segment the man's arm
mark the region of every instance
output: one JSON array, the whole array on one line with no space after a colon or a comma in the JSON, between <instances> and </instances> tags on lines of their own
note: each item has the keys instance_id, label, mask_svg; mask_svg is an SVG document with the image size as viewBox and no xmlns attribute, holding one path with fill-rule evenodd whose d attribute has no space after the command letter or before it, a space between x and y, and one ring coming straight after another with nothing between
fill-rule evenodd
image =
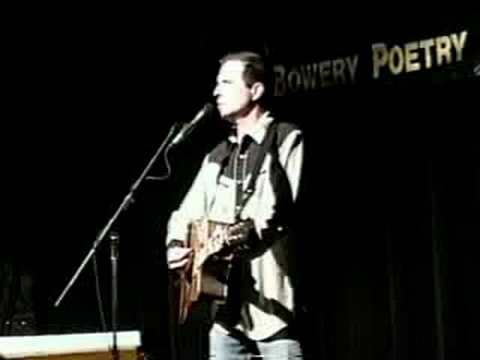
<instances>
[{"instance_id":1,"label":"man's arm","mask_svg":"<svg viewBox=\"0 0 480 360\"><path fill-rule=\"evenodd\" d=\"M287 137L280 147L279 156L279 160L285 171L291 187L293 200L296 201L299 191L300 182L302 174L304 155L304 150L303 133L298 129L294 129Z\"/></svg>"},{"instance_id":2,"label":"man's arm","mask_svg":"<svg viewBox=\"0 0 480 360\"><path fill-rule=\"evenodd\" d=\"M205 216L206 212L206 190L205 179L206 167L208 160L207 156L203 161L200 169L187 193L178 209L173 212L170 217L167 226L167 230L166 243L168 247L172 241L176 241L171 245L176 244L185 243L187 239L189 224L193 221Z\"/></svg>"},{"instance_id":3,"label":"man's arm","mask_svg":"<svg viewBox=\"0 0 480 360\"><path fill-rule=\"evenodd\" d=\"M294 205L297 199L303 171L304 150L303 135L300 129L295 128L287 135L279 147L278 152L278 161L283 169L288 182L288 189L283 188L283 191L289 191L291 194L278 194L276 201L281 201L290 198L286 203ZM271 245L278 239L287 235L289 226L286 216L290 219L292 214L295 210L288 205L285 209L284 204L276 203L271 218L266 220L265 226L257 231L262 242L267 249Z\"/></svg>"},{"instance_id":4,"label":"man's arm","mask_svg":"<svg viewBox=\"0 0 480 360\"><path fill-rule=\"evenodd\" d=\"M167 247L167 262L169 269L180 269L187 265L190 260L192 250L188 248L186 243L189 226L192 221L200 218L206 214L206 196L205 175L208 158L205 157L200 169L191 186L178 209L173 212L168 222L167 227L166 245Z\"/></svg>"}]
</instances>

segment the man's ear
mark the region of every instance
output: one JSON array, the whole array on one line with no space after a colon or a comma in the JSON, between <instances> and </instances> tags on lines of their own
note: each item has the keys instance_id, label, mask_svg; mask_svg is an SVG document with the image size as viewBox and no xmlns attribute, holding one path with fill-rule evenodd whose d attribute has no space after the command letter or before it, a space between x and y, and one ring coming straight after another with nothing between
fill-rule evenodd
<instances>
[{"instance_id":1,"label":"man's ear","mask_svg":"<svg viewBox=\"0 0 480 360\"><path fill-rule=\"evenodd\" d=\"M252 95L252 100L255 101L256 101L262 97L265 91L265 87L263 83L259 82L256 82L251 86L250 91Z\"/></svg>"}]
</instances>

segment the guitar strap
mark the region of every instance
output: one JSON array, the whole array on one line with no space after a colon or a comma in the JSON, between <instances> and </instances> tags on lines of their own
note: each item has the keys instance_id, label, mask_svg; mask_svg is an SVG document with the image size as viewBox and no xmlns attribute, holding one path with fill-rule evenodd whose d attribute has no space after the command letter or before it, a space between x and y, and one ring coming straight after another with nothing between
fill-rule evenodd
<instances>
[{"instance_id":1,"label":"guitar strap","mask_svg":"<svg viewBox=\"0 0 480 360\"><path fill-rule=\"evenodd\" d=\"M238 217L241 212L248 201L253 194L255 190L256 181L264 161L266 155L276 141L277 130L277 123L273 123L267 128L267 133L265 137L262 142L256 161L251 174L250 180L238 208L236 213Z\"/></svg>"}]
</instances>

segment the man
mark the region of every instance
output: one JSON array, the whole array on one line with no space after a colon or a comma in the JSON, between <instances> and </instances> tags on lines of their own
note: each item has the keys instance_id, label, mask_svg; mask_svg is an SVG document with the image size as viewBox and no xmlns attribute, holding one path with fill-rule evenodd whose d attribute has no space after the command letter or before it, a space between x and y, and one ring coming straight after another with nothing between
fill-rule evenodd
<instances>
[{"instance_id":1,"label":"man","mask_svg":"<svg viewBox=\"0 0 480 360\"><path fill-rule=\"evenodd\" d=\"M302 359L302 352L294 327L295 312L294 303L295 272L291 256L293 234L291 220L294 216L294 208L299 188L303 162L303 141L301 131L294 125L275 121L271 112L267 110L266 101L269 92L267 70L264 62L258 54L250 52L238 52L226 55L221 61L213 93L220 116L232 125L232 134L217 146L205 157L200 170L179 209L173 213L169 221L167 236L167 260L170 269L183 269L191 261L192 251L187 245L189 224L198 219L205 218L219 223L238 224L253 223L253 227L240 236L245 241L238 247L225 248L216 260L221 263L228 262L228 293L226 303L215 306L213 325L210 331L210 357L218 359L247 359L252 354L274 359Z\"/></svg>"}]
</instances>

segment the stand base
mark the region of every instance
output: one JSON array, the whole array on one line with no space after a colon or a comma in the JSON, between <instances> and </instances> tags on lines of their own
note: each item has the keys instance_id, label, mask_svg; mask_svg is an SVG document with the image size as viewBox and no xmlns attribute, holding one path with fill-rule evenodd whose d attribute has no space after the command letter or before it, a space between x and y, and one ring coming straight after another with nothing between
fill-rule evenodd
<instances>
[{"instance_id":1,"label":"stand base","mask_svg":"<svg viewBox=\"0 0 480 360\"><path fill-rule=\"evenodd\" d=\"M51 335L27 336L14 336L0 337L0 359L50 360L61 360L65 359L74 360L113 360L112 347L112 333L87 333L85 334ZM136 360L143 359L143 354L139 351L141 343L140 338L140 333L136 331L117 332L118 358L124 360Z\"/></svg>"},{"instance_id":2,"label":"stand base","mask_svg":"<svg viewBox=\"0 0 480 360\"><path fill-rule=\"evenodd\" d=\"M30 356L21 358L21 359L28 360L77 360L112 360L112 353L106 352L98 352L94 353L70 354L51 355L41 356ZM118 355L118 359L125 360L142 360L144 356L136 351L119 351Z\"/></svg>"}]
</instances>

